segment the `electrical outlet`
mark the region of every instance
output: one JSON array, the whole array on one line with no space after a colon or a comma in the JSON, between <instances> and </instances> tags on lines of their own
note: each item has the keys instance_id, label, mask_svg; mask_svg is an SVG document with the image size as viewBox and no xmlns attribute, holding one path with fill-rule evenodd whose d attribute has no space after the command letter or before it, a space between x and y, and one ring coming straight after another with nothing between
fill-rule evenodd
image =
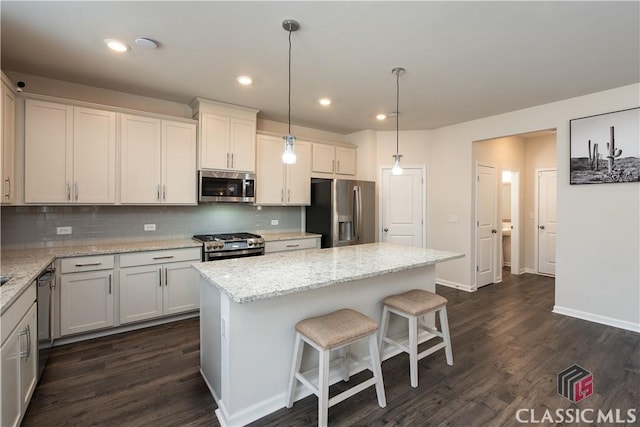
<instances>
[{"instance_id":1,"label":"electrical outlet","mask_svg":"<svg viewBox=\"0 0 640 427\"><path fill-rule=\"evenodd\" d=\"M272 219L271 221L271 225L274 226L279 225L279 220L275 219Z\"/></svg>"},{"instance_id":2,"label":"electrical outlet","mask_svg":"<svg viewBox=\"0 0 640 427\"><path fill-rule=\"evenodd\" d=\"M156 224L144 224L144 231L156 231Z\"/></svg>"},{"instance_id":3,"label":"electrical outlet","mask_svg":"<svg viewBox=\"0 0 640 427\"><path fill-rule=\"evenodd\" d=\"M68 227L56 227L57 235L68 235L72 234L72 227L70 226L66 226Z\"/></svg>"}]
</instances>

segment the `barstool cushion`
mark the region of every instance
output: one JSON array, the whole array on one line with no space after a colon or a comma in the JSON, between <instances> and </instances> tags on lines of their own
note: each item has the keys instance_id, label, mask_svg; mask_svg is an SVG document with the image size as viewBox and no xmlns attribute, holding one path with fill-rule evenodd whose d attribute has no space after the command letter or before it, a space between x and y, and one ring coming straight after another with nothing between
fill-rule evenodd
<instances>
[{"instance_id":1,"label":"barstool cushion","mask_svg":"<svg viewBox=\"0 0 640 427\"><path fill-rule=\"evenodd\" d=\"M447 304L447 299L434 293L427 291L418 289L414 289L401 294L392 295L384 299L383 303L390 307L417 317L422 314L436 309Z\"/></svg>"},{"instance_id":2,"label":"barstool cushion","mask_svg":"<svg viewBox=\"0 0 640 427\"><path fill-rule=\"evenodd\" d=\"M296 324L296 331L310 339L323 349L331 348L352 340L368 335L377 330L378 326L374 320L367 316L361 313L351 309L342 309L325 315L304 319Z\"/></svg>"}]
</instances>

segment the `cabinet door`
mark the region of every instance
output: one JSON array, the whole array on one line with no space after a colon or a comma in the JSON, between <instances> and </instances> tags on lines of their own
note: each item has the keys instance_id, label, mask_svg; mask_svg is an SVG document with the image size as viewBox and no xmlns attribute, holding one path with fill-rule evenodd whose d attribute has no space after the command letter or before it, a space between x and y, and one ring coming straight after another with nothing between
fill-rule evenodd
<instances>
[{"instance_id":1,"label":"cabinet door","mask_svg":"<svg viewBox=\"0 0 640 427\"><path fill-rule=\"evenodd\" d=\"M17 426L21 416L20 373L20 359L19 357L21 332L18 327L9 337L2 346L0 350L0 376L1 394L2 398L0 399L1 411L0 425L10 427Z\"/></svg>"},{"instance_id":2,"label":"cabinet door","mask_svg":"<svg viewBox=\"0 0 640 427\"><path fill-rule=\"evenodd\" d=\"M311 143L298 141L295 145L295 150L297 157L296 164L286 165L286 178L287 204L294 205L310 205L310 196L311 186L310 182L311 174Z\"/></svg>"},{"instance_id":3,"label":"cabinet door","mask_svg":"<svg viewBox=\"0 0 640 427\"><path fill-rule=\"evenodd\" d=\"M319 144L313 143L313 153L312 168L313 172L328 173L334 173L335 169L335 147L328 145L323 144Z\"/></svg>"},{"instance_id":4,"label":"cabinet door","mask_svg":"<svg viewBox=\"0 0 640 427\"><path fill-rule=\"evenodd\" d=\"M273 137L260 135L257 139L257 163L256 186L256 204L276 204L280 205L285 203L284 196L284 166L282 162L282 153L284 149L284 143L282 139Z\"/></svg>"},{"instance_id":5,"label":"cabinet door","mask_svg":"<svg viewBox=\"0 0 640 427\"><path fill-rule=\"evenodd\" d=\"M151 266L142 266L121 268L119 277L120 295L120 322L123 324L158 317L162 315L163 306L162 302L163 286L162 280L163 276L162 266L156 265Z\"/></svg>"},{"instance_id":6,"label":"cabinet door","mask_svg":"<svg viewBox=\"0 0 640 427\"><path fill-rule=\"evenodd\" d=\"M164 266L164 299L163 306L165 315L174 314L199 309L199 276L196 270L191 267L191 263L199 261L199 258L189 262L175 263L171 263Z\"/></svg>"},{"instance_id":7,"label":"cabinet door","mask_svg":"<svg viewBox=\"0 0 640 427\"><path fill-rule=\"evenodd\" d=\"M230 161L230 168L235 170L255 172L256 132L254 121L231 118L230 124L231 128L230 150L232 155Z\"/></svg>"},{"instance_id":8,"label":"cabinet door","mask_svg":"<svg viewBox=\"0 0 640 427\"><path fill-rule=\"evenodd\" d=\"M120 135L121 141L121 203L151 204L160 203L161 199L161 169L161 121L157 119L131 115L122 114Z\"/></svg>"},{"instance_id":9,"label":"cabinet door","mask_svg":"<svg viewBox=\"0 0 640 427\"><path fill-rule=\"evenodd\" d=\"M200 118L200 161L200 168L221 169L228 169L230 158L229 144L230 136L230 125L229 118L224 116L208 113L201 113Z\"/></svg>"},{"instance_id":10,"label":"cabinet door","mask_svg":"<svg viewBox=\"0 0 640 427\"><path fill-rule=\"evenodd\" d=\"M355 149L340 147L335 147L336 155L336 174L345 175L356 175L356 151Z\"/></svg>"},{"instance_id":11,"label":"cabinet door","mask_svg":"<svg viewBox=\"0 0 640 427\"><path fill-rule=\"evenodd\" d=\"M196 145L196 128L194 124L177 122L162 121L162 202L173 204L197 204L197 199Z\"/></svg>"},{"instance_id":12,"label":"cabinet door","mask_svg":"<svg viewBox=\"0 0 640 427\"><path fill-rule=\"evenodd\" d=\"M100 271L66 274L61 275L61 305L60 310L61 314L61 332L62 336L114 326L113 289L113 270Z\"/></svg>"},{"instance_id":13,"label":"cabinet door","mask_svg":"<svg viewBox=\"0 0 640 427\"><path fill-rule=\"evenodd\" d=\"M12 203L14 199L15 178L14 173L15 159L14 155L15 151L15 96L6 84L2 81L2 99L0 108L1 112L2 128L0 132L2 142L0 167L2 167L2 196L1 203Z\"/></svg>"},{"instance_id":14,"label":"cabinet door","mask_svg":"<svg viewBox=\"0 0 640 427\"><path fill-rule=\"evenodd\" d=\"M73 156L73 107L49 102L25 100L25 203L64 203L71 201L71 188Z\"/></svg>"},{"instance_id":15,"label":"cabinet door","mask_svg":"<svg viewBox=\"0 0 640 427\"><path fill-rule=\"evenodd\" d=\"M38 354L37 307L34 303L23 320L18 327L18 329L26 332L21 335L20 354L20 379L21 385L20 389L21 405L21 413L23 414L26 410L36 385L38 368Z\"/></svg>"},{"instance_id":16,"label":"cabinet door","mask_svg":"<svg viewBox=\"0 0 640 427\"><path fill-rule=\"evenodd\" d=\"M73 164L74 180L73 187L74 201L80 203L115 203L115 174L116 170L115 163L116 158L115 153L115 113L106 111L86 108L74 107L73 146Z\"/></svg>"}]
</instances>

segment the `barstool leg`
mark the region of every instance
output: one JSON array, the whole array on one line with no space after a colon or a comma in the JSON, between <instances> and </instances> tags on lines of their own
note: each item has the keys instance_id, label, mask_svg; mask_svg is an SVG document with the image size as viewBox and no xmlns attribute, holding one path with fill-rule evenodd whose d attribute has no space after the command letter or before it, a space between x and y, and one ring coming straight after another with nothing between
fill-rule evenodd
<instances>
[{"instance_id":1,"label":"barstool leg","mask_svg":"<svg viewBox=\"0 0 640 427\"><path fill-rule=\"evenodd\" d=\"M439 310L440 321L443 337L445 344L445 350L446 360L448 365L453 365L453 361L451 341L448 323L448 318L447 313L446 306L444 306Z\"/></svg>"},{"instance_id":2,"label":"barstool leg","mask_svg":"<svg viewBox=\"0 0 640 427\"><path fill-rule=\"evenodd\" d=\"M330 356L330 349L319 350L319 382L318 389L319 393L318 408L318 423L319 427L326 427L328 422L329 380Z\"/></svg>"},{"instance_id":3,"label":"barstool leg","mask_svg":"<svg viewBox=\"0 0 640 427\"><path fill-rule=\"evenodd\" d=\"M348 346L343 349L343 358L342 369L343 381L348 382L350 378L350 355L349 348Z\"/></svg>"},{"instance_id":4,"label":"barstool leg","mask_svg":"<svg viewBox=\"0 0 640 427\"><path fill-rule=\"evenodd\" d=\"M381 368L381 364L379 356L379 350L377 346L376 338L375 333L369 337L369 347L372 370L373 375L376 380L376 392L379 405L382 408L386 407L386 400L384 388L383 378Z\"/></svg>"},{"instance_id":5,"label":"barstool leg","mask_svg":"<svg viewBox=\"0 0 640 427\"><path fill-rule=\"evenodd\" d=\"M418 387L418 370L417 366L418 360L418 346L417 329L418 318L414 316L411 316L408 318L409 322L409 342L410 370L411 386L414 388Z\"/></svg>"},{"instance_id":6,"label":"barstool leg","mask_svg":"<svg viewBox=\"0 0 640 427\"><path fill-rule=\"evenodd\" d=\"M383 306L383 310L380 328L379 335L378 350L379 348L380 360L382 361L384 354L385 339L388 327L389 319L389 312L387 306Z\"/></svg>"},{"instance_id":7,"label":"barstool leg","mask_svg":"<svg viewBox=\"0 0 640 427\"><path fill-rule=\"evenodd\" d=\"M301 333L296 333L293 357L288 390L287 395L287 408L291 408L293 404L297 383L296 373L299 372L301 365L304 343L301 338Z\"/></svg>"}]
</instances>

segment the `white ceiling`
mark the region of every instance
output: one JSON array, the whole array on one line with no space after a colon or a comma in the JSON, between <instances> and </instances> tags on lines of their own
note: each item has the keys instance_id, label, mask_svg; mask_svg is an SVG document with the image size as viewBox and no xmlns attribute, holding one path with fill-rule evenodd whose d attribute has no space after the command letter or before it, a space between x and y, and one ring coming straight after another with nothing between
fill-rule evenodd
<instances>
[{"instance_id":1,"label":"white ceiling","mask_svg":"<svg viewBox=\"0 0 640 427\"><path fill-rule=\"evenodd\" d=\"M1 68L188 104L196 96L257 108L264 118L287 122L287 32L280 26L284 18L298 19L302 28L292 36L292 123L342 133L365 129L386 130L395 129L395 119L377 122L374 115L395 111L395 79L390 70L398 65L408 69L400 81L400 126L402 130L435 128L640 82L640 1L540 2L396 2L271 2L154 1L134 2L1 1ZM133 48L122 55L107 50L102 40L109 37L123 39ZM160 49L148 50L135 46L134 39L144 35L160 42ZM239 87L234 77L247 73L255 79L252 87ZM325 95L334 101L329 108L321 107L316 101Z\"/></svg>"}]
</instances>

